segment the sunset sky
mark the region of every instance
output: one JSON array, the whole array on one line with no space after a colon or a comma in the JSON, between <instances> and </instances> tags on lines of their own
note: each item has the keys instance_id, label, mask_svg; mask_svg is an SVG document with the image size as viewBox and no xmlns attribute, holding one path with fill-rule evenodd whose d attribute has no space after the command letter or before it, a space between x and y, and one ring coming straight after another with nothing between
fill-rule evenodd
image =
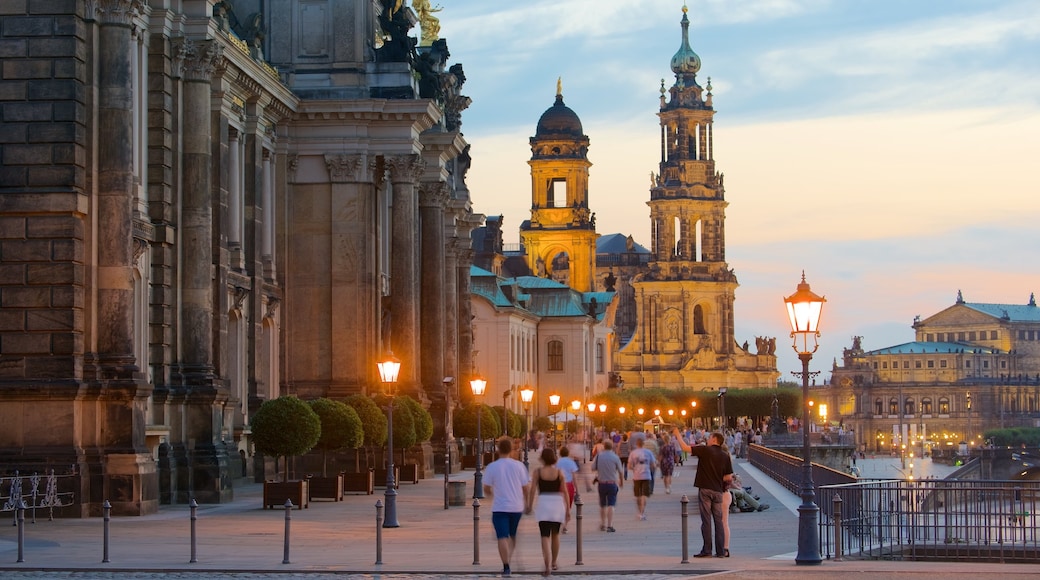
<instances>
[{"instance_id":1,"label":"sunset sky","mask_svg":"<svg viewBox=\"0 0 1040 580\"><path fill-rule=\"evenodd\" d=\"M912 321L953 305L959 289L967 302L1025 304L1040 285L1040 1L902 0L690 0L691 44L703 62L697 81L714 85L716 168L725 175L727 260L737 275L736 340L754 344L754 336L777 336L780 376L787 381L800 366L791 345L782 298L794 292L803 269L814 291L827 297L813 370L826 370L858 334L867 350L913 341ZM530 216L529 142L541 113L553 104L557 77L561 77L565 103L577 113L590 140L590 202L600 234L623 232L649 248L649 173L659 171L659 84L675 82L668 64L681 43L682 0L441 0L438 16L454 62L462 62L468 79L462 91L474 101L463 117L463 133L472 146L473 163L467 179L476 212L504 216L505 242L518 243L518 225Z\"/></svg>"}]
</instances>

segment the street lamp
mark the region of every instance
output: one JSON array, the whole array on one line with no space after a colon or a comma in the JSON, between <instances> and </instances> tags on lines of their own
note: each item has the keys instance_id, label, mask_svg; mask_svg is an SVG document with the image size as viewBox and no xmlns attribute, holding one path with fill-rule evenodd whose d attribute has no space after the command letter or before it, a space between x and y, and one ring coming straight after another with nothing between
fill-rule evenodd
<instances>
[{"instance_id":1,"label":"street lamp","mask_svg":"<svg viewBox=\"0 0 1040 580\"><path fill-rule=\"evenodd\" d=\"M718 393L717 399L718 403L718 408L720 419L720 431L724 432L726 428L725 398L727 391L727 387L720 387Z\"/></svg>"},{"instance_id":2,"label":"street lamp","mask_svg":"<svg viewBox=\"0 0 1040 580\"><path fill-rule=\"evenodd\" d=\"M474 498L479 499L485 498L482 487L482 468L483 444L481 430L482 403L480 401L487 387L487 380L478 375L469 382L474 396L477 403L476 407L477 415L477 453L476 466L474 476Z\"/></svg>"},{"instance_id":3,"label":"street lamp","mask_svg":"<svg viewBox=\"0 0 1040 580\"><path fill-rule=\"evenodd\" d=\"M384 520L382 526L386 528L399 528L396 505L396 498L397 494L394 474L393 451L393 407L396 384L398 380L401 365L401 361L394 356L392 352L388 352L384 360L377 363L381 381L384 385L389 401L388 426L388 464L386 480L385 503Z\"/></svg>"},{"instance_id":4,"label":"street lamp","mask_svg":"<svg viewBox=\"0 0 1040 580\"><path fill-rule=\"evenodd\" d=\"M556 429L558 417L555 415L560 408L561 395L554 393L549 395L550 413L553 417L552 424L552 443L554 451L556 450Z\"/></svg>"},{"instance_id":5,"label":"street lamp","mask_svg":"<svg viewBox=\"0 0 1040 580\"><path fill-rule=\"evenodd\" d=\"M580 410L582 405L581 401L576 399L571 402L571 406L572 410L575 414L576 420L578 419ZM583 463L585 459L583 455ZM577 431L577 426L576 429Z\"/></svg>"},{"instance_id":6,"label":"street lamp","mask_svg":"<svg viewBox=\"0 0 1040 580\"><path fill-rule=\"evenodd\" d=\"M525 409L526 422L523 461L525 467L529 467L528 456L529 443L531 435L530 410L530 405L533 399L534 391L528 387L526 387L520 391L521 399Z\"/></svg>"},{"instance_id":7,"label":"street lamp","mask_svg":"<svg viewBox=\"0 0 1040 580\"><path fill-rule=\"evenodd\" d=\"M587 406L586 420L588 424L586 429L588 446L588 453L590 458L594 437L588 432L594 430L594 420L591 415L596 411L596 404L593 402L589 402Z\"/></svg>"},{"instance_id":8,"label":"street lamp","mask_svg":"<svg viewBox=\"0 0 1040 580\"><path fill-rule=\"evenodd\" d=\"M813 354L818 347L819 323L823 304L826 300L812 292L803 272L801 281L794 294L784 299L788 312L792 330L793 348L797 352L802 365L803 423L802 427L803 445L802 503L799 507L798 548L795 560L797 564L820 564L822 560L820 548L818 524L819 508L814 502L815 496L810 451L809 426L809 364Z\"/></svg>"},{"instance_id":9,"label":"street lamp","mask_svg":"<svg viewBox=\"0 0 1040 580\"><path fill-rule=\"evenodd\" d=\"M599 409L601 416L601 428L605 434L605 416L607 405L605 404L600 404Z\"/></svg>"}]
</instances>

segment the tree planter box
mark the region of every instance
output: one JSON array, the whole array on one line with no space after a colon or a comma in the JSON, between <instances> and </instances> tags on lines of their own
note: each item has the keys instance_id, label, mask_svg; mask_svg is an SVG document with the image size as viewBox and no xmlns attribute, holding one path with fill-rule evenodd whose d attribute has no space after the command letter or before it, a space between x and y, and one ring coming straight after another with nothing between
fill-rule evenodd
<instances>
[{"instance_id":1,"label":"tree planter box","mask_svg":"<svg viewBox=\"0 0 1040 580\"><path fill-rule=\"evenodd\" d=\"M419 465L412 463L400 465L398 473L399 473L398 484L406 482L417 484L419 480Z\"/></svg>"},{"instance_id":2,"label":"tree planter box","mask_svg":"<svg viewBox=\"0 0 1040 580\"><path fill-rule=\"evenodd\" d=\"M476 455L470 455L468 456L462 456L462 465L463 469L475 469L476 465ZM486 453L483 461L482 468L487 466L487 465L496 458L492 454Z\"/></svg>"},{"instance_id":3,"label":"tree planter box","mask_svg":"<svg viewBox=\"0 0 1040 580\"><path fill-rule=\"evenodd\" d=\"M374 469L374 479L376 487L386 487L387 469ZM395 482L395 488L399 488L400 484L400 466L396 465L394 466Z\"/></svg>"},{"instance_id":4,"label":"tree planter box","mask_svg":"<svg viewBox=\"0 0 1040 580\"><path fill-rule=\"evenodd\" d=\"M289 499L297 509L309 508L308 480L300 480L298 481L281 482L267 481L264 484L263 505L265 509L274 508L284 508L285 500Z\"/></svg>"},{"instance_id":5,"label":"tree planter box","mask_svg":"<svg viewBox=\"0 0 1040 580\"><path fill-rule=\"evenodd\" d=\"M366 494L373 494L375 485L374 470L369 469L360 473L347 473L343 474L343 487L345 492L360 492Z\"/></svg>"},{"instance_id":6,"label":"tree planter box","mask_svg":"<svg viewBox=\"0 0 1040 580\"><path fill-rule=\"evenodd\" d=\"M344 478L342 474L330 477L313 476L308 479L309 495L309 500L320 499L332 499L335 501L342 501L344 490Z\"/></svg>"}]
</instances>

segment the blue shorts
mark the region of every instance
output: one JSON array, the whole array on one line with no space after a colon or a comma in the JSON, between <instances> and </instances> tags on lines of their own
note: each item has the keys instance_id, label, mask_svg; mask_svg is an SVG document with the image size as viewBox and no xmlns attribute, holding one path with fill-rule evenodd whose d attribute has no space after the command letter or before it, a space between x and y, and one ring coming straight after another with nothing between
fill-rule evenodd
<instances>
[{"instance_id":1,"label":"blue shorts","mask_svg":"<svg viewBox=\"0 0 1040 580\"><path fill-rule=\"evenodd\" d=\"M617 483L598 483L598 490L600 507L606 507L615 506L618 492L619 489Z\"/></svg>"},{"instance_id":2,"label":"blue shorts","mask_svg":"<svg viewBox=\"0 0 1040 580\"><path fill-rule=\"evenodd\" d=\"M522 513L520 512L492 512L492 522L496 535L496 539L503 539L512 537L516 537L518 527Z\"/></svg>"}]
</instances>

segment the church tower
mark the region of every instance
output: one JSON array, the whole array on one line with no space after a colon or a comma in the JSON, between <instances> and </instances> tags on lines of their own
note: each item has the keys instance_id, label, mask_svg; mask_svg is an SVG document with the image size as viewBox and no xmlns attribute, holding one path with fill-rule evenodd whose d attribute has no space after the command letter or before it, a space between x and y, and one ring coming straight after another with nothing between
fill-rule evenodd
<instances>
[{"instance_id":1,"label":"church tower","mask_svg":"<svg viewBox=\"0 0 1040 580\"><path fill-rule=\"evenodd\" d=\"M651 172L650 209L652 248L647 271L633 279L638 325L632 339L620 351L617 364L626 385L632 386L659 386L673 388L698 388L775 386L777 361L767 340L756 340L758 351L755 355L736 343L734 335L734 304L737 279L725 260L725 211L727 204L722 175L716 171L713 155L713 110L710 78L704 88L696 80L702 61L689 45L689 21L685 5L683 9L681 46L670 62L676 81L667 90L662 79L659 116L661 132L659 174Z\"/></svg>"},{"instance_id":2,"label":"church tower","mask_svg":"<svg viewBox=\"0 0 1040 580\"><path fill-rule=\"evenodd\" d=\"M529 164L531 168L532 186L531 219L521 226L520 236L529 268L535 275L553 278L581 292L594 291L596 247L595 217L588 208L588 179L591 163L587 157L589 138L583 133L582 124L575 112L564 104L561 83L558 79L555 103L543 113L537 125L535 136L530 139L532 154Z\"/></svg>"}]
</instances>

